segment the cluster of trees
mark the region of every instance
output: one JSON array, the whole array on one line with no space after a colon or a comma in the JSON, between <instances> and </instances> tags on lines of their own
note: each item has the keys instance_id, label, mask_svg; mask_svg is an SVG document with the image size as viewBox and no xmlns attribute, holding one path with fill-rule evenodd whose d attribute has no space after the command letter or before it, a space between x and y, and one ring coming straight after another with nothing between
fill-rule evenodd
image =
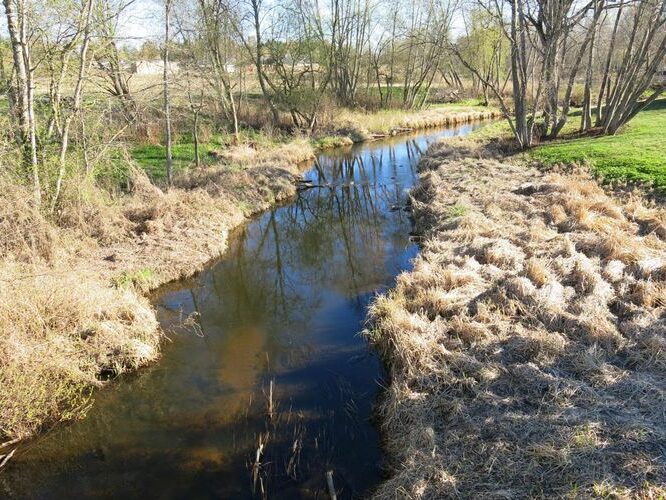
<instances>
[{"instance_id":1,"label":"cluster of trees","mask_svg":"<svg viewBox=\"0 0 666 500\"><path fill-rule=\"evenodd\" d=\"M580 2L575 0L478 1L479 8L471 18L469 34L465 42L480 49L480 57L475 59L459 51L460 44L454 44L453 49L459 60L497 99L508 118L517 142L523 148L530 147L536 138L557 138L568 120L574 90L577 85L583 85L581 131L597 127L604 133L612 134L663 93L664 81L655 81L655 75L661 70L666 52L666 0L593 0ZM502 79L502 54L507 46L509 57L506 79ZM510 90L509 99L505 93L508 85Z\"/></svg>"},{"instance_id":2,"label":"cluster of trees","mask_svg":"<svg viewBox=\"0 0 666 500\"><path fill-rule=\"evenodd\" d=\"M325 106L419 108L425 105L435 87L470 93L499 102L521 147L530 147L535 139L558 137L567 121L574 96L581 89L582 131L596 127L611 135L660 94L664 85L653 85L666 55L666 0L327 0L163 0L154 16L161 28L156 40L144 45L141 54L159 56L163 61L161 117L164 123L167 179L171 181L171 104L174 85L185 94L192 117L195 142L201 113L211 114L238 139L241 126L239 106L251 97L261 102L274 126L286 126L311 131L318 127ZM46 195L50 210L56 210L73 148L88 173L94 161L86 146L86 118L91 109L86 93L93 83L108 95L106 106L114 108L113 139L142 119L142 106L131 88L123 40L118 31L125 12L136 0L3 0L8 39L0 56L0 85L5 91L11 112L13 138L21 152L23 178L31 183L36 204ZM171 58L177 61L182 71L174 76L170 70Z\"/></svg>"}]
</instances>

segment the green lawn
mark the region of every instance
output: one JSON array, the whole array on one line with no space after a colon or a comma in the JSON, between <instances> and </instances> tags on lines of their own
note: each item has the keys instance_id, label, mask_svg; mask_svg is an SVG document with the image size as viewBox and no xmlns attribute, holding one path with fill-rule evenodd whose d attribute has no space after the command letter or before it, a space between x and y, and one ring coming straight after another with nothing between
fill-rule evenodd
<instances>
[{"instance_id":1,"label":"green lawn","mask_svg":"<svg viewBox=\"0 0 666 500\"><path fill-rule=\"evenodd\" d=\"M164 146L160 145L147 144L144 144L133 147L132 151L132 156L139 166L145 170L152 179L159 180L166 178L165 166L166 156L166 151ZM173 165L173 171L176 172L184 170L193 165L195 161L194 148L194 143L179 143L173 145L172 149ZM210 162L209 152L219 147L219 143L214 142L200 144L200 158L203 165Z\"/></svg>"},{"instance_id":2,"label":"green lawn","mask_svg":"<svg viewBox=\"0 0 666 500\"><path fill-rule=\"evenodd\" d=\"M164 180L166 176L165 168L166 154L166 149L163 145L147 144L137 144L131 150L132 157L142 169L144 169L153 180ZM172 145L173 171L179 172L195 166L194 144L187 136ZM222 149L232 142L232 134L225 133L223 134L215 134L206 142L201 142L199 146L201 165L209 165L217 161L208 153L212 151ZM257 145L265 147L274 146L284 141L283 137L267 137L259 132L244 129L241 133L241 142L251 142Z\"/></svg>"},{"instance_id":3,"label":"green lawn","mask_svg":"<svg viewBox=\"0 0 666 500\"><path fill-rule=\"evenodd\" d=\"M535 158L547 164L582 162L587 162L594 173L607 180L648 183L661 192L666 194L666 98L656 102L633 119L624 129L614 136L585 137L568 140L561 140L537 147L529 153Z\"/></svg>"}]
</instances>

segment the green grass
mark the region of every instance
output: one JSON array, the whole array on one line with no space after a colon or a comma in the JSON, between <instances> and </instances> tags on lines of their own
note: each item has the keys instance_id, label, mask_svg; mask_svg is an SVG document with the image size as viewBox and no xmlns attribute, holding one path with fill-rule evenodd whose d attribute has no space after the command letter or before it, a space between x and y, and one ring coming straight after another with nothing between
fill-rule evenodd
<instances>
[{"instance_id":1,"label":"green grass","mask_svg":"<svg viewBox=\"0 0 666 500\"><path fill-rule=\"evenodd\" d=\"M558 141L540 146L530 152L532 157L548 165L563 163L586 162L591 168L593 173L606 180L613 181L647 183L662 193L666 193L666 98L656 102L638 115L622 130L615 136L594 136Z\"/></svg>"},{"instance_id":2,"label":"green grass","mask_svg":"<svg viewBox=\"0 0 666 500\"><path fill-rule=\"evenodd\" d=\"M149 290L151 286L155 283L157 278L155 270L151 268L143 268L132 271L126 271L117 276L112 279L113 284L118 288L134 288L140 290Z\"/></svg>"},{"instance_id":3,"label":"green grass","mask_svg":"<svg viewBox=\"0 0 666 500\"><path fill-rule=\"evenodd\" d=\"M137 144L131 150L132 157L143 170L155 181L165 180L166 176L165 168L166 154L166 149L163 145L147 144ZM195 165L194 144L187 135L172 145L173 169L174 173L186 170ZM209 153L232 143L232 135L227 133L213 135L208 142L200 142L200 159L202 165L210 165L216 161ZM269 137L259 131L249 129L241 131L241 142L249 142L261 147L270 147L278 145L288 140L288 137L278 135L274 137Z\"/></svg>"},{"instance_id":4,"label":"green grass","mask_svg":"<svg viewBox=\"0 0 666 500\"><path fill-rule=\"evenodd\" d=\"M447 219L450 219L463 216L468 212L468 207L457 203L447 208L446 213Z\"/></svg>"},{"instance_id":5,"label":"green grass","mask_svg":"<svg viewBox=\"0 0 666 500\"><path fill-rule=\"evenodd\" d=\"M144 144L135 146L132 150L132 156L139 166L145 170L152 179L161 180L166 177L165 167L166 155L166 149L163 145ZM194 143L179 143L173 145L172 149L173 161L173 168L174 172L183 171L195 163ZM200 143L200 158L203 165L210 162L209 152L219 147L219 143L215 142Z\"/></svg>"},{"instance_id":6,"label":"green grass","mask_svg":"<svg viewBox=\"0 0 666 500\"><path fill-rule=\"evenodd\" d=\"M353 145L353 141L347 137L339 136L332 136L328 135L326 136L316 137L311 139L311 143L314 149L318 151L349 146Z\"/></svg>"}]
</instances>

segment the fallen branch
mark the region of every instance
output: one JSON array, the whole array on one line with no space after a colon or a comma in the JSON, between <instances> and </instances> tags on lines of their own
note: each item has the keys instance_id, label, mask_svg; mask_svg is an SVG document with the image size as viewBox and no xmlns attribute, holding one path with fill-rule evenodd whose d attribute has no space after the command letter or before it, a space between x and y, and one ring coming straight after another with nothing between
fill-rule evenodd
<instances>
[{"instance_id":1,"label":"fallen branch","mask_svg":"<svg viewBox=\"0 0 666 500\"><path fill-rule=\"evenodd\" d=\"M1 458L0 465L0 469L1 469L6 465L16 452L17 448L13 449L9 454L5 455L0 455L0 460Z\"/></svg>"}]
</instances>

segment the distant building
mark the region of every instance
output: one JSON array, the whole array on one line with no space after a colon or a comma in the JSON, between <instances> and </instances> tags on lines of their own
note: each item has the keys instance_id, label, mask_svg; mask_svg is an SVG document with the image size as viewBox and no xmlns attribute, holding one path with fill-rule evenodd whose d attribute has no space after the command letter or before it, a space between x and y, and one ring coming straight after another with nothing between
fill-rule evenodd
<instances>
[{"instance_id":1,"label":"distant building","mask_svg":"<svg viewBox=\"0 0 666 500\"><path fill-rule=\"evenodd\" d=\"M161 60L141 60L132 64L131 69L131 73L139 75L158 75L163 73L164 67L164 62ZM178 62L169 62L168 69L169 73L177 73L181 70Z\"/></svg>"}]
</instances>

